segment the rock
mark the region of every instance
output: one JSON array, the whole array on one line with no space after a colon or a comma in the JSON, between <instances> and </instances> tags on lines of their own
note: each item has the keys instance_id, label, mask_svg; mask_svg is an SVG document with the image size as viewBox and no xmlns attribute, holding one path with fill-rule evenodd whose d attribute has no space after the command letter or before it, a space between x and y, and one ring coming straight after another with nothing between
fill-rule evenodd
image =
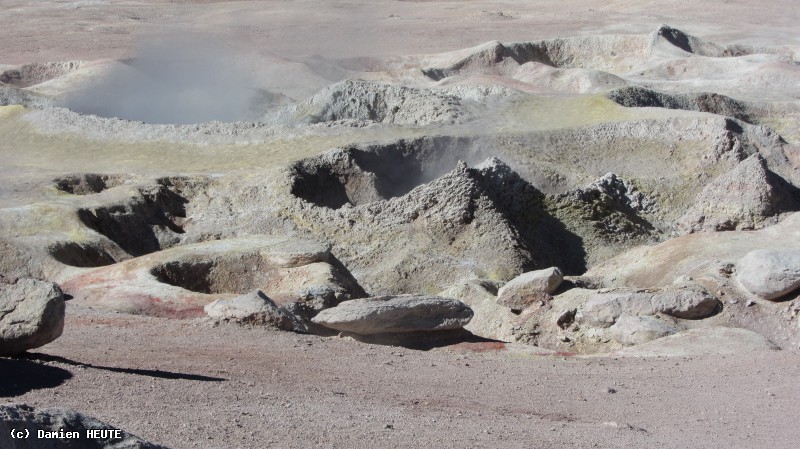
<instances>
[{"instance_id":1,"label":"rock","mask_svg":"<svg viewBox=\"0 0 800 449\"><path fill-rule=\"evenodd\" d=\"M293 318L286 312L278 307L275 303L260 290L256 290L250 293L230 299L221 299L213 301L204 307L205 312L212 318L218 321L226 321L241 324L268 325L283 330L294 330Z\"/></svg>"},{"instance_id":2,"label":"rock","mask_svg":"<svg viewBox=\"0 0 800 449\"><path fill-rule=\"evenodd\" d=\"M598 327L607 327L613 325L621 315L653 315L657 313L663 313L677 318L692 319L700 319L710 316L721 307L721 302L700 285L671 286L661 289L641 289L621 288L602 290L587 301L579 312L580 321Z\"/></svg>"},{"instance_id":3,"label":"rock","mask_svg":"<svg viewBox=\"0 0 800 449\"><path fill-rule=\"evenodd\" d=\"M609 335L616 341L625 346L636 345L679 332L684 329L672 321L653 316L643 316L623 315L618 318L614 325L609 328Z\"/></svg>"},{"instance_id":4,"label":"rock","mask_svg":"<svg viewBox=\"0 0 800 449\"><path fill-rule=\"evenodd\" d=\"M800 251L794 250L754 250L742 257L737 264L737 280L742 287L749 292L763 299L772 300L779 298L797 289L800 285Z\"/></svg>"},{"instance_id":5,"label":"rock","mask_svg":"<svg viewBox=\"0 0 800 449\"><path fill-rule=\"evenodd\" d=\"M473 316L473 311L466 305L456 300L433 296L411 295L397 295L351 300L342 303L336 307L324 310L312 319L314 323L340 331L366 335L378 334L434 331L458 329L469 323Z\"/></svg>"},{"instance_id":6,"label":"rock","mask_svg":"<svg viewBox=\"0 0 800 449\"><path fill-rule=\"evenodd\" d=\"M176 318L205 316L204 306L216 300L227 299L258 290L263 291L279 307L285 309L296 302L313 313L347 299L366 297L365 293L349 272L330 252L327 246L314 241L285 236L251 235L246 237L208 241L168 249L86 272L80 272L64 281L62 285L73 295L75 303L117 312Z\"/></svg>"},{"instance_id":7,"label":"rock","mask_svg":"<svg viewBox=\"0 0 800 449\"><path fill-rule=\"evenodd\" d=\"M768 170L764 159L757 153L740 163L731 171L722 175L707 185L698 196L695 203L678 221L678 227L685 232L752 229L760 227L766 219L780 212L796 208L786 188L786 183L776 175Z\"/></svg>"},{"instance_id":8,"label":"rock","mask_svg":"<svg viewBox=\"0 0 800 449\"><path fill-rule=\"evenodd\" d=\"M467 280L454 285L438 294L438 296L459 300L470 307L474 311L474 316L464 328L473 334L481 337L495 340L512 341L512 323L517 316L506 307L497 304L498 282L483 280Z\"/></svg>"},{"instance_id":9,"label":"rock","mask_svg":"<svg viewBox=\"0 0 800 449\"><path fill-rule=\"evenodd\" d=\"M779 348L762 335L746 329L723 327L707 327L687 330L679 333L624 349L614 354L622 356L637 356L641 357L656 356L690 356L735 354L768 350L775 350Z\"/></svg>"},{"instance_id":10,"label":"rock","mask_svg":"<svg viewBox=\"0 0 800 449\"><path fill-rule=\"evenodd\" d=\"M86 448L109 449L165 449L163 446L145 441L136 436L93 418L67 409L52 409L38 410L25 404L16 405L0 405L0 447L7 449L43 449L58 448L71 449ZM11 438L12 431L28 432L29 437L22 439ZM99 430L97 438L87 438L87 430ZM53 438L37 438L39 431L48 432ZM77 434L67 436L66 432L74 432Z\"/></svg>"},{"instance_id":11,"label":"rock","mask_svg":"<svg viewBox=\"0 0 800 449\"><path fill-rule=\"evenodd\" d=\"M29 349L37 348L54 340L62 334L64 324L65 304L61 289L55 283L31 279L20 279L12 283L0 282L0 356L19 354Z\"/></svg>"},{"instance_id":12,"label":"rock","mask_svg":"<svg viewBox=\"0 0 800 449\"><path fill-rule=\"evenodd\" d=\"M500 288L497 300L497 303L513 310L522 310L534 304L548 301L553 297L549 296L556 290L563 280L563 276L559 268L555 267L545 269L536 271L528 272L516 277Z\"/></svg>"}]
</instances>

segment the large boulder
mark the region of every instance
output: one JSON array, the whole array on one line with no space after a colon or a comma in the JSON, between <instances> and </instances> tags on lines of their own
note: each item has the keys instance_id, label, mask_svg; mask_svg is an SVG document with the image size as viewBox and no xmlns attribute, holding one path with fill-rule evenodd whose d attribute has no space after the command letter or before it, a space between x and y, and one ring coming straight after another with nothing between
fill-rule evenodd
<instances>
[{"instance_id":1,"label":"large boulder","mask_svg":"<svg viewBox=\"0 0 800 449\"><path fill-rule=\"evenodd\" d=\"M51 282L29 279L20 279L14 282L4 281L0 282L0 356L19 354L27 350L42 346L58 338L62 333L64 324L65 304L62 291L57 285Z\"/></svg>"},{"instance_id":2,"label":"large boulder","mask_svg":"<svg viewBox=\"0 0 800 449\"><path fill-rule=\"evenodd\" d=\"M794 250L754 250L742 257L737 264L737 280L747 291L761 298L769 300L776 299L789 293L800 287L800 251Z\"/></svg>"},{"instance_id":3,"label":"large boulder","mask_svg":"<svg viewBox=\"0 0 800 449\"><path fill-rule=\"evenodd\" d=\"M136 436L93 418L68 409L53 409L39 410L24 404L17 405L0 405L0 448L9 449L165 449L163 446L145 441ZM25 433L26 438L12 438L12 431ZM95 438L88 438L87 430L97 431ZM45 432L46 438L38 438L39 432Z\"/></svg>"},{"instance_id":4,"label":"large boulder","mask_svg":"<svg viewBox=\"0 0 800 449\"><path fill-rule=\"evenodd\" d=\"M552 299L551 294L556 290L563 280L563 275L559 268L555 267L551 267L546 269L524 273L505 284L498 292L497 303L513 310L522 310L534 304L546 302Z\"/></svg>"},{"instance_id":5,"label":"large boulder","mask_svg":"<svg viewBox=\"0 0 800 449\"><path fill-rule=\"evenodd\" d=\"M508 308L497 304L498 282L487 280L467 280L458 283L440 292L438 296L455 299L469 306L474 311L474 316L464 328L471 333L480 337L496 340L507 341L513 341L512 324L517 316Z\"/></svg>"},{"instance_id":6,"label":"large boulder","mask_svg":"<svg viewBox=\"0 0 800 449\"><path fill-rule=\"evenodd\" d=\"M693 284L691 285L672 286L661 289L642 289L620 288L601 290L586 302L579 313L579 321L598 327L607 327L613 325L621 315L653 315L661 313L677 318L690 319L699 319L707 317L715 313L721 305L720 301L701 286Z\"/></svg>"},{"instance_id":7,"label":"large boulder","mask_svg":"<svg viewBox=\"0 0 800 449\"><path fill-rule=\"evenodd\" d=\"M340 331L363 335L422 332L460 329L468 323L473 316L473 311L466 305L456 300L435 296L413 295L399 295L357 299L343 302L339 306L324 310L315 316L312 321L322 326Z\"/></svg>"}]
</instances>

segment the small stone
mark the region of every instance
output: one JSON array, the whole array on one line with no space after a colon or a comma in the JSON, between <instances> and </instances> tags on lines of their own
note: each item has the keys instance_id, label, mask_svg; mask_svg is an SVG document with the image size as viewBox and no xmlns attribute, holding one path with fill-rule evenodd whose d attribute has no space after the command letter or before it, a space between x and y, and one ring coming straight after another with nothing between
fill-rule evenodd
<instances>
[{"instance_id":1,"label":"small stone","mask_svg":"<svg viewBox=\"0 0 800 449\"><path fill-rule=\"evenodd\" d=\"M607 393L612 394L616 394L617 392L617 390L613 388L609 387L608 389L607 387Z\"/></svg>"}]
</instances>

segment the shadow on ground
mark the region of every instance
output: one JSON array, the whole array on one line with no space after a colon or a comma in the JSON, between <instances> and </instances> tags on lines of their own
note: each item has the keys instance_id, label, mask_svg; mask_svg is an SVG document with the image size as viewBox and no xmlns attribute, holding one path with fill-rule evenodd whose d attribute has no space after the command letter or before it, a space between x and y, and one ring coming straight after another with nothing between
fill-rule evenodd
<instances>
[{"instance_id":1,"label":"shadow on ground","mask_svg":"<svg viewBox=\"0 0 800 449\"><path fill-rule=\"evenodd\" d=\"M75 361L64 357L46 354L36 353L27 353L21 356L28 360L47 362L56 362L73 366L107 371L119 373L130 374L166 379L188 380L210 382L216 382L227 381L227 379L193 374L172 372L168 371L131 368L112 367L96 365Z\"/></svg>"},{"instance_id":2,"label":"shadow on ground","mask_svg":"<svg viewBox=\"0 0 800 449\"><path fill-rule=\"evenodd\" d=\"M24 359L4 358L0 358L0 397L15 397L37 389L53 388L59 386L72 377L70 372L61 368L50 366Z\"/></svg>"}]
</instances>

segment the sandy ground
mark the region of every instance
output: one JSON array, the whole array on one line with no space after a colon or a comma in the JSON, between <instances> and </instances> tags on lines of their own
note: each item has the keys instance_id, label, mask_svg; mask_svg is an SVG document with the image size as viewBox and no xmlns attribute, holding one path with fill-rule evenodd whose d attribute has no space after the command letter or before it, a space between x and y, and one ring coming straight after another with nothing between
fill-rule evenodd
<instances>
[{"instance_id":1,"label":"sandy ground","mask_svg":"<svg viewBox=\"0 0 800 449\"><path fill-rule=\"evenodd\" d=\"M48 1L4 1L0 17L0 53L4 63L15 64L53 60L115 58L131 56L136 36L176 30L202 31L234 37L242 46L281 56L313 54L335 57L432 53L460 49L492 40L515 41L584 34L647 33L666 22L691 34L699 34L713 40L732 41L745 38L753 45L795 45L800 43L796 30L797 19L796 4L792 0L703 2L681 0L663 1L636 0L563 2L542 0L520 2L492 0L464 1L412 1L380 0L322 1L318 0L282 1L184 1L150 0L127 2L114 0Z\"/></svg>"},{"instance_id":2,"label":"sandy ground","mask_svg":"<svg viewBox=\"0 0 800 449\"><path fill-rule=\"evenodd\" d=\"M69 407L120 426L144 438L175 448L354 447L417 447L424 444L441 447L704 448L793 448L800 437L796 422L796 398L800 396L800 353L794 350L699 358L630 358L538 356L489 343L469 343L422 352L402 348L368 345L349 340L226 326L213 327L203 320L173 321L122 315L104 315L69 304L66 331L60 339L30 354L33 360L0 359L0 391L6 400L44 407Z\"/></svg>"}]
</instances>

